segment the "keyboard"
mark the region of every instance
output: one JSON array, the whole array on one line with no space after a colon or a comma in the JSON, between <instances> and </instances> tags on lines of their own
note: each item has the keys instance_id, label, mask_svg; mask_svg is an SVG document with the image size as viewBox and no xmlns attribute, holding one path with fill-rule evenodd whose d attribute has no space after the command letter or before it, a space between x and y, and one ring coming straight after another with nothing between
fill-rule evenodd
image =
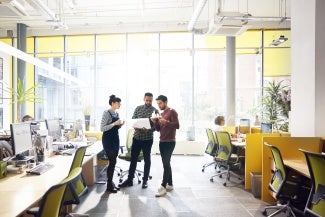
<instances>
[{"instance_id":1,"label":"keyboard","mask_svg":"<svg viewBox=\"0 0 325 217\"><path fill-rule=\"evenodd\" d=\"M76 149L64 149L66 150L62 150L61 149L60 154L73 155L76 151Z\"/></svg>"},{"instance_id":2,"label":"keyboard","mask_svg":"<svg viewBox=\"0 0 325 217\"><path fill-rule=\"evenodd\" d=\"M38 165L31 169L27 171L25 171L29 174L33 174L40 175L52 168L54 167L54 165L49 163L42 163Z\"/></svg>"}]
</instances>

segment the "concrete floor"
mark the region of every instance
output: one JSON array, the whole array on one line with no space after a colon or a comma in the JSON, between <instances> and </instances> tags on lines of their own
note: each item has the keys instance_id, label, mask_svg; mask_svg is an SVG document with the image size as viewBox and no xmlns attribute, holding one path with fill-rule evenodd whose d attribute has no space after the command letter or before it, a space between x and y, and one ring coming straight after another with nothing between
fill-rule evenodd
<instances>
[{"instance_id":1,"label":"concrete floor","mask_svg":"<svg viewBox=\"0 0 325 217\"><path fill-rule=\"evenodd\" d=\"M170 192L165 196L160 198L155 198L155 193L160 185L162 178L162 165L160 155L152 155L151 175L154 177L148 182L149 186L147 189L142 189L135 179L132 187L125 188L115 194L106 193L106 184L97 184L89 188L88 194L83 197L81 203L73 210L77 213L86 213L93 217L141 217L145 216L160 217L174 216L185 217L239 217L264 216L260 213L267 204L256 198L248 191L244 190L243 184L236 178L230 179L233 181L227 187L223 186L223 179L216 177L212 183L209 179L211 175L215 174L214 168L209 166L204 173L201 170L203 164L212 160L211 156L194 156L172 155L172 162L174 191ZM128 167L129 163L119 159L117 164L126 170ZM143 162L138 164L138 168L143 168ZM119 177L115 175L115 182L117 185Z\"/></svg>"}]
</instances>

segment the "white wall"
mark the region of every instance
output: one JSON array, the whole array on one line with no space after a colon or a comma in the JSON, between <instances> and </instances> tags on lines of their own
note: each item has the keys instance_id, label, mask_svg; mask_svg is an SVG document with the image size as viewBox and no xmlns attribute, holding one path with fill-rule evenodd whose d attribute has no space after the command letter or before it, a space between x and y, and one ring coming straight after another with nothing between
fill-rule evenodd
<instances>
[{"instance_id":1,"label":"white wall","mask_svg":"<svg viewBox=\"0 0 325 217\"><path fill-rule=\"evenodd\" d=\"M323 40L325 33L322 25L321 25L324 20L325 16L322 12L325 8L325 3L321 0L295 0L291 7L291 13L292 17L291 22L291 34L292 38L291 51L292 85L292 91L291 132L292 136L325 136L325 124L323 123L325 119L325 100L322 96L325 91L325 77L324 73L325 65L325 61L324 57L325 53L325 49Z\"/></svg>"},{"instance_id":2,"label":"white wall","mask_svg":"<svg viewBox=\"0 0 325 217\"><path fill-rule=\"evenodd\" d=\"M3 60L3 80L1 80L3 91L2 89L3 98L9 98L9 94L8 91L6 91L7 86L8 88L9 80L9 72L10 68L9 57L8 55L1 52L0 51L0 56ZM3 99L1 104L0 105L3 109L3 129L9 130L10 129L9 125L10 123L10 119L9 115L10 113L10 103L8 99Z\"/></svg>"}]
</instances>

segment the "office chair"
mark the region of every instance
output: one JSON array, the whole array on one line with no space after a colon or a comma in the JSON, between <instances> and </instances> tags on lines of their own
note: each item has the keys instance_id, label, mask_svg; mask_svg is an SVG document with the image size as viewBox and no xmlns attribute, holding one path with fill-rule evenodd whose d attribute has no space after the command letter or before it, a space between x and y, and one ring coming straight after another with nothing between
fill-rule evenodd
<instances>
[{"instance_id":1,"label":"office chair","mask_svg":"<svg viewBox=\"0 0 325 217\"><path fill-rule=\"evenodd\" d=\"M41 199L39 207L34 207L28 210L27 209L27 213L36 217L59 217L62 204L64 195L66 190L71 183L72 182L76 180L81 173L81 168L76 168L70 173L72 174L58 184L53 186L48 190L46 192Z\"/></svg>"},{"instance_id":2,"label":"office chair","mask_svg":"<svg viewBox=\"0 0 325 217\"><path fill-rule=\"evenodd\" d=\"M278 148L274 146L264 143L264 145L270 149L272 154L275 167L273 175L270 181L269 186L270 190L275 193L275 197L280 204L273 206L267 206L262 213L267 216L267 210L272 209L278 210L267 217L275 216L281 212L285 212L289 215L296 216L294 212L293 213L293 208L292 204L297 202L298 198L299 185L299 181L294 177L290 177L286 168L285 167L281 154Z\"/></svg>"},{"instance_id":3,"label":"office chair","mask_svg":"<svg viewBox=\"0 0 325 217\"><path fill-rule=\"evenodd\" d=\"M128 132L126 142L126 147L125 145L126 151L127 152L123 152L117 156L119 157L117 158L123 159L121 160L131 161L131 151L133 139L134 131L135 131L132 127ZM139 185L141 183L140 176L143 176L143 171L136 169L135 174L136 178L137 177ZM123 170L123 172L121 174L119 181L120 183L123 182L123 179L125 175L128 175L129 171L130 170ZM140 162L144 159L142 151L141 151L137 161ZM149 176L149 179L152 179L152 176Z\"/></svg>"},{"instance_id":4,"label":"office chair","mask_svg":"<svg viewBox=\"0 0 325 217\"><path fill-rule=\"evenodd\" d=\"M106 184L106 178L107 180L106 174L107 166L108 168L109 164L108 158L105 151L103 150L97 154L98 164L101 168L99 170L99 175L98 173L96 184ZM122 168L116 165L115 167L115 171L118 176L120 176L123 171ZM122 146L121 149L122 151Z\"/></svg>"},{"instance_id":5,"label":"office chair","mask_svg":"<svg viewBox=\"0 0 325 217\"><path fill-rule=\"evenodd\" d=\"M1 159L13 156L13 152L12 147L7 141L1 140L0 141L0 149L2 149L2 156L0 156L0 160Z\"/></svg>"},{"instance_id":6,"label":"office chair","mask_svg":"<svg viewBox=\"0 0 325 217\"><path fill-rule=\"evenodd\" d=\"M77 179L72 182L70 186L71 187L67 189L63 199L63 205L79 204L80 203L80 199L79 198L89 191L83 177L81 173L77 178ZM76 151L70 168L69 173L66 179L67 179L74 174L72 174L76 168L81 168L82 166L83 159L87 148L87 146L80 146Z\"/></svg>"},{"instance_id":7,"label":"office chair","mask_svg":"<svg viewBox=\"0 0 325 217\"><path fill-rule=\"evenodd\" d=\"M230 175L231 173L241 179L241 177L235 173L234 173L230 170L236 167L240 169L240 164L238 160L238 156L234 154L232 154L232 146L230 136L228 132L224 131L217 131L219 132L215 132L217 142L219 146L219 148L215 157L215 161L219 164L219 167L223 167L226 169L222 171L221 171L217 174L210 177L210 181L213 182L213 178L217 176L219 176L221 179L223 174L226 174L226 178L224 183L222 184L227 187L227 181L230 181Z\"/></svg>"},{"instance_id":8,"label":"office chair","mask_svg":"<svg viewBox=\"0 0 325 217\"><path fill-rule=\"evenodd\" d=\"M325 165L325 155L323 154L313 153L303 150L300 149L305 155L309 171L312 184L311 190L306 205L304 212L307 214L318 217L325 216L325 177L324 173Z\"/></svg>"},{"instance_id":9,"label":"office chair","mask_svg":"<svg viewBox=\"0 0 325 217\"><path fill-rule=\"evenodd\" d=\"M206 132L208 138L208 142L207 146L205 150L205 153L208 154L213 157L213 161L211 162L209 162L203 165L202 170L203 173L205 169L206 168L210 166L214 166L214 167L216 170L218 166L216 160L215 162L214 158L218 150L218 145L213 132L209 127L208 129L207 127Z\"/></svg>"}]
</instances>

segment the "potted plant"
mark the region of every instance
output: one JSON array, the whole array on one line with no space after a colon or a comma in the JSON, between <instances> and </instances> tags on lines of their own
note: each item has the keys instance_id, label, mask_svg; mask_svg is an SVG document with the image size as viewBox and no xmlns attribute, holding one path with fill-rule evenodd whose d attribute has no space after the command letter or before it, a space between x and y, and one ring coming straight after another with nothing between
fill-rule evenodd
<instances>
[{"instance_id":1,"label":"potted plant","mask_svg":"<svg viewBox=\"0 0 325 217\"><path fill-rule=\"evenodd\" d=\"M10 93L13 98L13 103L17 102L17 117L18 123L20 119L21 121L22 113L21 115L22 104L28 102L40 102L44 100L38 95L37 89L40 85L42 83L37 83L26 89L25 88L24 81L21 81L18 77L17 82L17 87L15 88L10 87L8 88Z\"/></svg>"},{"instance_id":2,"label":"potted plant","mask_svg":"<svg viewBox=\"0 0 325 217\"><path fill-rule=\"evenodd\" d=\"M283 81L278 82L272 81L264 88L264 93L262 101L263 115L263 120L273 125L274 130L288 131L289 121L289 112L291 108L291 91L289 86L283 85Z\"/></svg>"}]
</instances>

